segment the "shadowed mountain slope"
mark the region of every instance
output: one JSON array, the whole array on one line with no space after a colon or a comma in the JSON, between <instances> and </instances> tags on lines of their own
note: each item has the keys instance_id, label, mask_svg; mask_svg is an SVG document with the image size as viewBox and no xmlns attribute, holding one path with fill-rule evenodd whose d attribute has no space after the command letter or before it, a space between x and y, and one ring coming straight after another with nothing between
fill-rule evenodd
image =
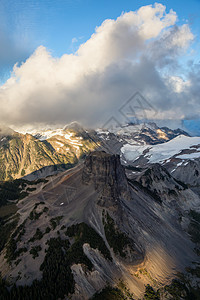
<instances>
[{"instance_id":1,"label":"shadowed mountain slope","mask_svg":"<svg viewBox=\"0 0 200 300\"><path fill-rule=\"evenodd\" d=\"M71 295L72 299L88 299L108 284L117 285L122 278L136 299L142 297L146 284L152 285L155 289L162 288L176 277L177 272L185 272L185 267L191 267L194 262L198 262L198 257L195 253L196 241L192 240L189 234L191 227L191 216L187 211L199 209L199 197L189 189L185 188L172 177L163 167L156 165L139 176L136 180L127 179L124 168L120 162L119 156L96 151L89 154L83 163L69 170L49 178L47 183L40 184L36 191L23 200L18 201L18 227L11 228L11 236L3 246L0 258L0 268L4 279L19 286L30 285L26 288L13 288L9 293L23 293L27 296L36 293L37 299L42 299L51 292L53 299L66 298ZM55 268L59 274L69 274L54 278ZM12 219L4 221L4 229ZM193 285L198 280L193 277Z\"/></svg>"}]
</instances>

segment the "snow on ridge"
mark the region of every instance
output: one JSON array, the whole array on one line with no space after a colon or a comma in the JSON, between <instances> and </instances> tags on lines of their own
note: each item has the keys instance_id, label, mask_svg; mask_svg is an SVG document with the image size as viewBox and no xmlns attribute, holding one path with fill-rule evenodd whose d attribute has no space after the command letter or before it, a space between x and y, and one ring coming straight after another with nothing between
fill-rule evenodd
<instances>
[{"instance_id":1,"label":"snow on ridge","mask_svg":"<svg viewBox=\"0 0 200 300\"><path fill-rule=\"evenodd\" d=\"M127 161L132 161L137 160L138 156L142 155L145 150L146 150L146 152L145 157L148 159L149 163L161 163L166 160L170 159L173 156L184 159L190 158L194 158L200 157L200 152L196 152L192 154L193 153L184 155L186 156L179 155L181 156L177 156L181 151L187 149L191 150L191 147L195 145L199 145L200 143L200 137L189 137L184 135L180 135L165 143L161 144L154 145L136 146L128 144L126 144L122 147L121 152Z\"/></svg>"},{"instance_id":2,"label":"snow on ridge","mask_svg":"<svg viewBox=\"0 0 200 300\"><path fill-rule=\"evenodd\" d=\"M56 141L57 144L61 147L65 146L64 145L63 143Z\"/></svg>"},{"instance_id":3,"label":"snow on ridge","mask_svg":"<svg viewBox=\"0 0 200 300\"><path fill-rule=\"evenodd\" d=\"M149 129L154 131L158 129L157 125L153 123L141 123L139 124L127 124L119 128L120 127L117 127L113 130L115 134L122 134L120 135L135 133L142 131L142 129Z\"/></svg>"},{"instance_id":4,"label":"snow on ridge","mask_svg":"<svg viewBox=\"0 0 200 300\"><path fill-rule=\"evenodd\" d=\"M191 159L199 158L200 156L200 152L196 152L192 153L184 154L177 156L177 158L184 159L188 159L193 160Z\"/></svg>"}]
</instances>

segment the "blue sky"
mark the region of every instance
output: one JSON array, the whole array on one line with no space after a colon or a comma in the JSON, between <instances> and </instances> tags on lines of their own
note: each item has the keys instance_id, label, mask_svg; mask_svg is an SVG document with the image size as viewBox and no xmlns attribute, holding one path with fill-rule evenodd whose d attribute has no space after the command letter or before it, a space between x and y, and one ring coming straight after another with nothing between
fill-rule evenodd
<instances>
[{"instance_id":1,"label":"blue sky","mask_svg":"<svg viewBox=\"0 0 200 300\"><path fill-rule=\"evenodd\" d=\"M126 0L122 1L66 0L0 0L0 120L8 125L47 124L60 122L65 124L75 120L94 126L100 126L112 116L118 117L120 108L133 93L139 91L157 111L156 120L184 120L200 119L200 50L200 0L180 1L162 1L155 2ZM191 122L186 122L188 127L192 127ZM195 131L200 123L195 122Z\"/></svg>"},{"instance_id":2,"label":"blue sky","mask_svg":"<svg viewBox=\"0 0 200 300\"><path fill-rule=\"evenodd\" d=\"M150 1L133 1L128 0L120 1L113 1L75 0L0 0L0 20L1 30L5 36L9 39L10 44L10 48L18 47L17 51L8 53L6 59L2 60L0 76L1 83L7 78L12 67L15 62L25 60L39 45L43 45L52 51L53 56L60 56L65 53L70 53L75 51L79 45L88 39L94 31L96 26L99 26L105 19L112 18L116 19L123 11L125 12L138 9L141 6L154 3ZM166 6L168 12L171 8L176 11L179 19L178 24L188 22L194 35L197 36L200 30L200 0L180 1L175 1L158 1ZM193 47L197 52L200 44L196 41ZM200 58L198 53L196 53L196 60ZM1 51L0 53L0 62L1 60Z\"/></svg>"}]
</instances>

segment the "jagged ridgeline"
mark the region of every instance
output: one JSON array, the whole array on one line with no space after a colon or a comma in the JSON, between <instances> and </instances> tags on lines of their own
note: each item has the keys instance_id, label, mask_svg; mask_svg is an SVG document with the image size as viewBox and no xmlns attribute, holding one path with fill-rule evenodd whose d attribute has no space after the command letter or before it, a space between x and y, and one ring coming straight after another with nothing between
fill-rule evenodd
<instances>
[{"instance_id":1,"label":"jagged ridgeline","mask_svg":"<svg viewBox=\"0 0 200 300\"><path fill-rule=\"evenodd\" d=\"M175 180L165 168L156 164L147 169L137 170L137 176L127 179L126 170L121 164L119 156L109 154L103 151L94 151L87 156L84 163L51 177L32 183L20 179L17 182L14 196L17 212L1 215L0 268L1 272L0 291L1 299L40 299L151 299L198 299L198 283L199 269L198 265L199 241L199 213L194 210L199 200L196 194L179 181ZM5 202L4 207L10 206L10 202ZM21 194L26 197L19 199Z\"/></svg>"},{"instance_id":2,"label":"jagged ridgeline","mask_svg":"<svg viewBox=\"0 0 200 300\"><path fill-rule=\"evenodd\" d=\"M0 181L6 180L10 180L26 176L27 180L32 180L54 174L74 166L78 161L91 151L100 148L109 152L119 154L122 146L127 143L146 144L157 144L166 142L181 134L187 135L187 133L180 130L171 130L168 128L159 128L154 123L146 125L144 124L139 126L130 125L120 128L112 133L106 130L87 130L77 123L74 122L62 129L50 130L36 131L31 134L21 134L16 132L11 129L0 126Z\"/></svg>"},{"instance_id":3,"label":"jagged ridgeline","mask_svg":"<svg viewBox=\"0 0 200 300\"><path fill-rule=\"evenodd\" d=\"M92 131L89 136L84 129L71 126L59 131L52 131L49 136L42 137L38 135L34 136L30 134L20 134L10 129L6 128L0 130L0 181L16 179L32 173L43 168L48 167L46 171L44 168L42 175L43 177L53 173L60 169L61 170L67 169L75 165L78 161L81 158L90 151L94 150L99 144L92 139ZM33 175L30 179L34 179Z\"/></svg>"}]
</instances>

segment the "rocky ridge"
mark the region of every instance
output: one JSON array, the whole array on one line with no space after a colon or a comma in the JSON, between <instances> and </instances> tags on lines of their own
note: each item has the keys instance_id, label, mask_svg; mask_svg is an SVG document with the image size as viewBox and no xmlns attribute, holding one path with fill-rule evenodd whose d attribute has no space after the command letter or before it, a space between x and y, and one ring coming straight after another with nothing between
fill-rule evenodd
<instances>
[{"instance_id":1,"label":"rocky ridge","mask_svg":"<svg viewBox=\"0 0 200 300\"><path fill-rule=\"evenodd\" d=\"M176 272L185 272L185 267L195 268L198 264L198 257L194 251L198 246L196 240L190 238L191 218L189 211L198 211L199 205L199 197L188 188L179 183L161 165L156 165L150 168L148 172L143 172L135 179L127 178L123 167L120 162L119 156L96 151L89 154L84 163L49 179L38 191L17 203L19 216L18 227L12 229L11 238L7 240L0 257L0 267L3 271L2 276L12 284L16 282L17 286L23 286L27 282L30 287L26 289L26 293L33 293L32 288L37 287L37 292L44 291L42 287L54 279L54 287L52 291L56 300L58 287L62 292L59 297L65 296L66 300L70 294L72 299L88 299L97 291L109 284L115 287L122 278L135 299L142 298L147 282L157 289L162 288L176 277ZM50 269L59 267L59 260L69 273L72 285L66 287L65 277L58 282L54 277L45 277L53 274ZM51 243L54 243L61 258L52 256L54 252ZM192 278L195 289L199 286L196 276ZM154 194L155 192L161 201L158 201ZM59 252L60 247L65 250L63 255L63 251ZM55 261L56 266L49 264ZM171 189L175 193L168 193ZM34 285L30 285L35 278ZM19 293L19 289L12 292ZM192 217L196 218L194 212ZM6 221L4 227L8 225ZM11 245L15 245L14 249Z\"/></svg>"}]
</instances>

